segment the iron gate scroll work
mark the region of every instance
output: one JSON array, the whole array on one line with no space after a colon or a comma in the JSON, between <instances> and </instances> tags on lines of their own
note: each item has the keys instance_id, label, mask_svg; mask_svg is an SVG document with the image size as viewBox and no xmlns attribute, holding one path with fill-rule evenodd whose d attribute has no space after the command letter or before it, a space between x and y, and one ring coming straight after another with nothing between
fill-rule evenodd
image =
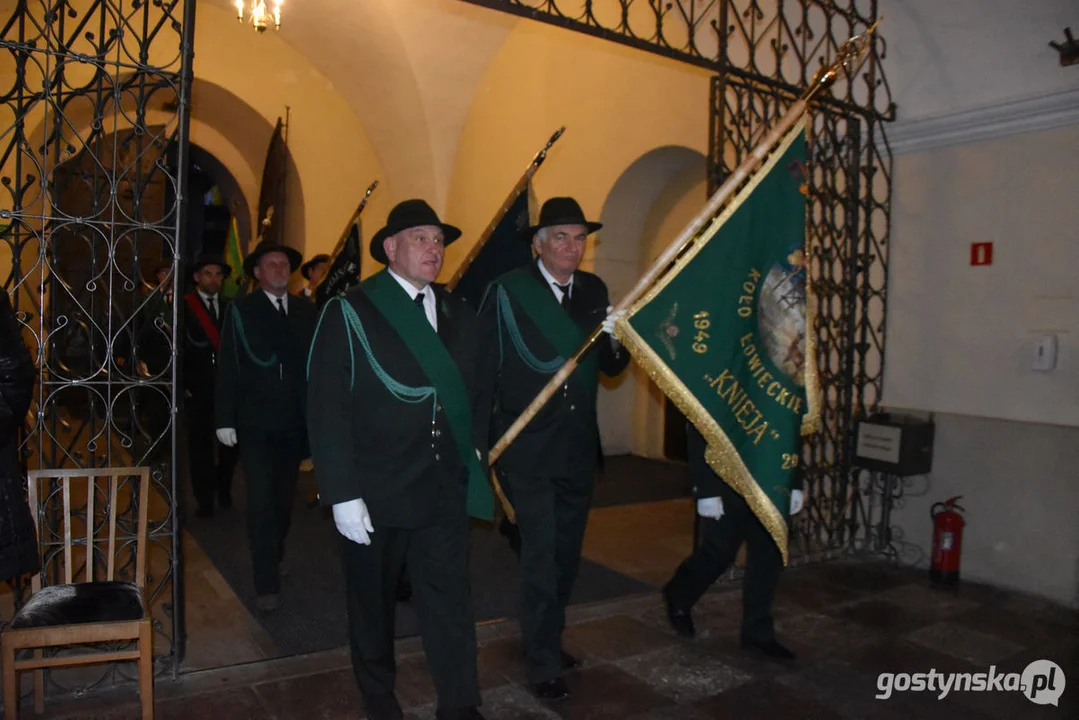
<instances>
[{"instance_id":1,"label":"iron gate scroll work","mask_svg":"<svg viewBox=\"0 0 1079 720\"><path fill-rule=\"evenodd\" d=\"M0 20L0 98L4 114L0 121L0 254L5 284L41 374L21 449L30 468L88 468L148 465L152 470L151 493L143 499L133 491L121 503L117 545L134 542L139 503L149 503L150 520L146 593L154 617L157 669L176 672L183 655L183 614L177 505L176 423L176 306L173 295L182 229L195 2L175 0L19 0L10 16ZM133 679L135 670L121 663L75 674L50 673L52 690L81 692L113 681ZM53 582L61 570L64 535L47 510L41 527L48 549L44 571Z\"/></svg>"},{"instance_id":2,"label":"iron gate scroll work","mask_svg":"<svg viewBox=\"0 0 1079 720\"><path fill-rule=\"evenodd\" d=\"M895 108L882 66L887 44L877 32L868 61L850 82L841 78L816 107L812 124L812 148L807 170L810 198L808 236L813 246L810 269L817 300L819 365L825 402L822 430L807 449L807 507L795 520L791 554L804 560L866 550L896 557L906 545L890 521L884 495L899 503L904 488L885 484L853 466L852 432L858 419L878 408L882 394L885 308L892 170L884 124L895 119ZM845 40L870 28L880 18L876 0L490 0L462 0L619 43L713 71L710 112L709 192L714 192L764 134L765 130L803 91L820 65L830 63Z\"/></svg>"},{"instance_id":3,"label":"iron gate scroll work","mask_svg":"<svg viewBox=\"0 0 1079 720\"><path fill-rule=\"evenodd\" d=\"M867 550L896 558L904 544L891 523L885 508L899 500L872 475L853 466L853 438L856 422L878 408L882 397L886 293L892 166L883 124L894 118L894 107L880 65L885 53L884 39L876 36L872 53L857 77L838 81L829 100L814 108L810 129L810 152L807 162L809 271L816 302L819 371L824 400L821 430L805 450L807 510L795 519L791 551L805 560ZM871 26L878 19L876 2L825 3L804 1L776 3L768 13L758 2L728 3L720 65L740 62L747 74L723 73L712 80L709 189L716 189L763 135L767 127L792 103L818 67L834 58L839 43Z\"/></svg>"}]
</instances>

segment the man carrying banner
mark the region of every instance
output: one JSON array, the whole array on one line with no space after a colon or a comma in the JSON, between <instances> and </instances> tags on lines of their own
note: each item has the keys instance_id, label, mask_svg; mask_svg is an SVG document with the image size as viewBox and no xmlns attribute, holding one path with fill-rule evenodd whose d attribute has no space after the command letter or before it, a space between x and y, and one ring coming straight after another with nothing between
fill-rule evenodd
<instances>
[{"instance_id":1,"label":"man carrying banner","mask_svg":"<svg viewBox=\"0 0 1079 720\"><path fill-rule=\"evenodd\" d=\"M342 545L353 670L370 719L403 718L395 693L394 622L397 582L407 561L423 641L438 698L437 718L480 719L476 643L468 570L469 515L491 520L494 500L485 474L489 410L477 400L491 395L479 387L488 377L479 372L480 349L477 317L468 304L432 284L442 268L445 246L459 238L461 230L443 223L423 200L406 200L395 207L369 244L372 258L388 266L342 296L328 299L319 322L309 360L308 423L321 502L331 506Z\"/></svg>"},{"instance_id":2,"label":"man carrying banner","mask_svg":"<svg viewBox=\"0 0 1079 720\"><path fill-rule=\"evenodd\" d=\"M303 257L295 249L263 240L244 261L244 274L257 280L260 287L232 303L225 320L215 382L215 413L218 440L229 448L239 443L245 485L247 526L259 612L270 612L279 608L280 574L300 463L308 454L305 430L306 361L317 316L314 304L304 298L287 294L291 274L299 267Z\"/></svg>"},{"instance_id":3,"label":"man carrying banner","mask_svg":"<svg viewBox=\"0 0 1079 720\"><path fill-rule=\"evenodd\" d=\"M692 555L683 562L663 590L670 624L680 635L691 637L696 633L691 613L692 606L732 564L743 541L747 548L745 575L743 581L743 614L741 641L743 648L756 649L775 660L794 660L794 654L775 639L772 612L775 591L783 566L782 555L769 533L754 514L744 499L716 474L705 459L706 445L703 436L691 424L687 424L687 448L697 512L701 516L700 541ZM790 515L802 511L801 473L796 471L791 490Z\"/></svg>"},{"instance_id":4,"label":"man carrying banner","mask_svg":"<svg viewBox=\"0 0 1079 720\"><path fill-rule=\"evenodd\" d=\"M505 491L513 503L520 532L521 624L529 680L536 695L544 699L559 700L569 694L561 673L578 664L561 646L566 607L576 578L594 482L598 428L595 408L600 371L611 377L623 371L631 357L615 339L606 336L498 460ZM551 198L542 207L538 224L525 232L539 258L534 262L504 275L492 284L481 307L487 363L482 374L498 379L494 399L494 429L500 436L520 415L563 363L604 320L609 308L608 289L599 277L579 270L587 237L602 224L588 221L573 198ZM615 316L603 328L610 333Z\"/></svg>"},{"instance_id":5,"label":"man carrying banner","mask_svg":"<svg viewBox=\"0 0 1079 720\"><path fill-rule=\"evenodd\" d=\"M301 266L301 274L307 282L302 292L305 297L314 302L316 297L316 288L325 276L330 266L330 256L326 254L318 254Z\"/></svg>"},{"instance_id":6,"label":"man carrying banner","mask_svg":"<svg viewBox=\"0 0 1079 720\"><path fill-rule=\"evenodd\" d=\"M768 158L760 169L687 244L674 243L662 258L677 254L677 260L617 324L615 331L637 360L691 422L687 446L702 527L702 543L663 589L669 620L679 634L693 635L692 606L733 560L743 540L748 544L741 640L744 647L756 649L775 659L793 659L793 654L774 639L771 606L780 571L788 558L789 518L803 507L801 455L803 437L814 432L819 423L820 393L806 246L806 196L810 191L806 168L806 121L790 115L783 135L774 129L774 149L752 156Z\"/></svg>"},{"instance_id":7,"label":"man carrying banner","mask_svg":"<svg viewBox=\"0 0 1079 720\"><path fill-rule=\"evenodd\" d=\"M192 266L196 288L184 296L184 347L182 378L184 390L190 477L197 505L195 517L208 518L214 515L215 499L224 510L231 507L231 483L238 457L237 448L217 443L214 432L214 404L216 364L221 342L221 326L229 304L220 294L223 282L231 273L231 267L219 256L203 256ZM215 464L215 444L218 458Z\"/></svg>"}]
</instances>

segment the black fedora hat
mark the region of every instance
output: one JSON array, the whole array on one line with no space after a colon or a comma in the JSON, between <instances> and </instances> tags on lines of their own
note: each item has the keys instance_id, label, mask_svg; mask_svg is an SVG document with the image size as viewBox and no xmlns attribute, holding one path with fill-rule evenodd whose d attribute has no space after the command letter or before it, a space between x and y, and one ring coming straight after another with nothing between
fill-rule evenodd
<instances>
[{"instance_id":1,"label":"black fedora hat","mask_svg":"<svg viewBox=\"0 0 1079 720\"><path fill-rule=\"evenodd\" d=\"M373 258L383 264L389 264L383 245L385 239L410 228L422 226L438 226L444 235L443 245L449 245L461 236L461 230L454 226L442 223L433 209L422 199L411 199L402 202L395 206L388 215L386 225L373 236L370 243L370 251Z\"/></svg>"},{"instance_id":2,"label":"black fedora hat","mask_svg":"<svg viewBox=\"0 0 1079 720\"><path fill-rule=\"evenodd\" d=\"M215 265L221 268L224 277L228 277L232 272L231 266L227 264L221 256L217 255L201 255L191 267L191 274L197 273L207 266Z\"/></svg>"},{"instance_id":3,"label":"black fedora hat","mask_svg":"<svg viewBox=\"0 0 1079 720\"><path fill-rule=\"evenodd\" d=\"M543 205L540 212L538 224L527 228L521 233L530 241L537 231L543 228L559 225L584 225L590 234L602 228L602 223L588 221L576 200L570 197L554 197L547 200Z\"/></svg>"},{"instance_id":4,"label":"black fedora hat","mask_svg":"<svg viewBox=\"0 0 1079 720\"><path fill-rule=\"evenodd\" d=\"M279 252L284 254L288 259L291 271L294 272L298 269L302 262L302 256L300 252L290 247L278 244L270 240L262 240L248 256L244 258L243 265L244 273L250 277L254 277L254 268L262 257L267 254L273 252Z\"/></svg>"},{"instance_id":5,"label":"black fedora hat","mask_svg":"<svg viewBox=\"0 0 1079 720\"><path fill-rule=\"evenodd\" d=\"M306 279L310 279L310 272L315 266L321 263L328 263L331 259L328 254L318 254L305 263L301 267L301 274Z\"/></svg>"}]
</instances>

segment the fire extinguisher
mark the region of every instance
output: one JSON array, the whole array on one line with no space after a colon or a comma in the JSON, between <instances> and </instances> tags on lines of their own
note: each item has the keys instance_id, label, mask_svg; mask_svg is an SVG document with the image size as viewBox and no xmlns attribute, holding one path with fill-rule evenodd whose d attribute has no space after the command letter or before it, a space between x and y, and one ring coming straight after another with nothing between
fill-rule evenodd
<instances>
[{"instance_id":1,"label":"fire extinguisher","mask_svg":"<svg viewBox=\"0 0 1079 720\"><path fill-rule=\"evenodd\" d=\"M931 508L931 515L933 523L933 535L932 558L929 576L932 582L949 584L957 582L959 578L962 533L965 521L960 512L965 510L955 503L962 497L957 495L944 502L937 502Z\"/></svg>"}]
</instances>

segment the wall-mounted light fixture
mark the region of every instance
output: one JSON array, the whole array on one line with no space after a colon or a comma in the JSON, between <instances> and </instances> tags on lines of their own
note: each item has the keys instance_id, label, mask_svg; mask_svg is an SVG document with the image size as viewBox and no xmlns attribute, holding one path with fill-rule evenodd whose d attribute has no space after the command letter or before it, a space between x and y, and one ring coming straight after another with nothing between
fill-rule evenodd
<instances>
[{"instance_id":1,"label":"wall-mounted light fixture","mask_svg":"<svg viewBox=\"0 0 1079 720\"><path fill-rule=\"evenodd\" d=\"M1063 32L1067 41L1063 43L1055 42L1049 42L1049 46L1060 53L1060 66L1067 66L1079 63L1079 42L1073 36L1070 27L1066 27Z\"/></svg>"},{"instance_id":2,"label":"wall-mounted light fixture","mask_svg":"<svg viewBox=\"0 0 1079 720\"><path fill-rule=\"evenodd\" d=\"M284 0L272 0L272 10L268 10L266 0L251 0L250 9L246 11L249 21L256 31L260 33L264 32L271 21L275 30L279 30L281 22L281 7ZM245 0L235 0L238 20L242 23L245 19Z\"/></svg>"}]
</instances>

